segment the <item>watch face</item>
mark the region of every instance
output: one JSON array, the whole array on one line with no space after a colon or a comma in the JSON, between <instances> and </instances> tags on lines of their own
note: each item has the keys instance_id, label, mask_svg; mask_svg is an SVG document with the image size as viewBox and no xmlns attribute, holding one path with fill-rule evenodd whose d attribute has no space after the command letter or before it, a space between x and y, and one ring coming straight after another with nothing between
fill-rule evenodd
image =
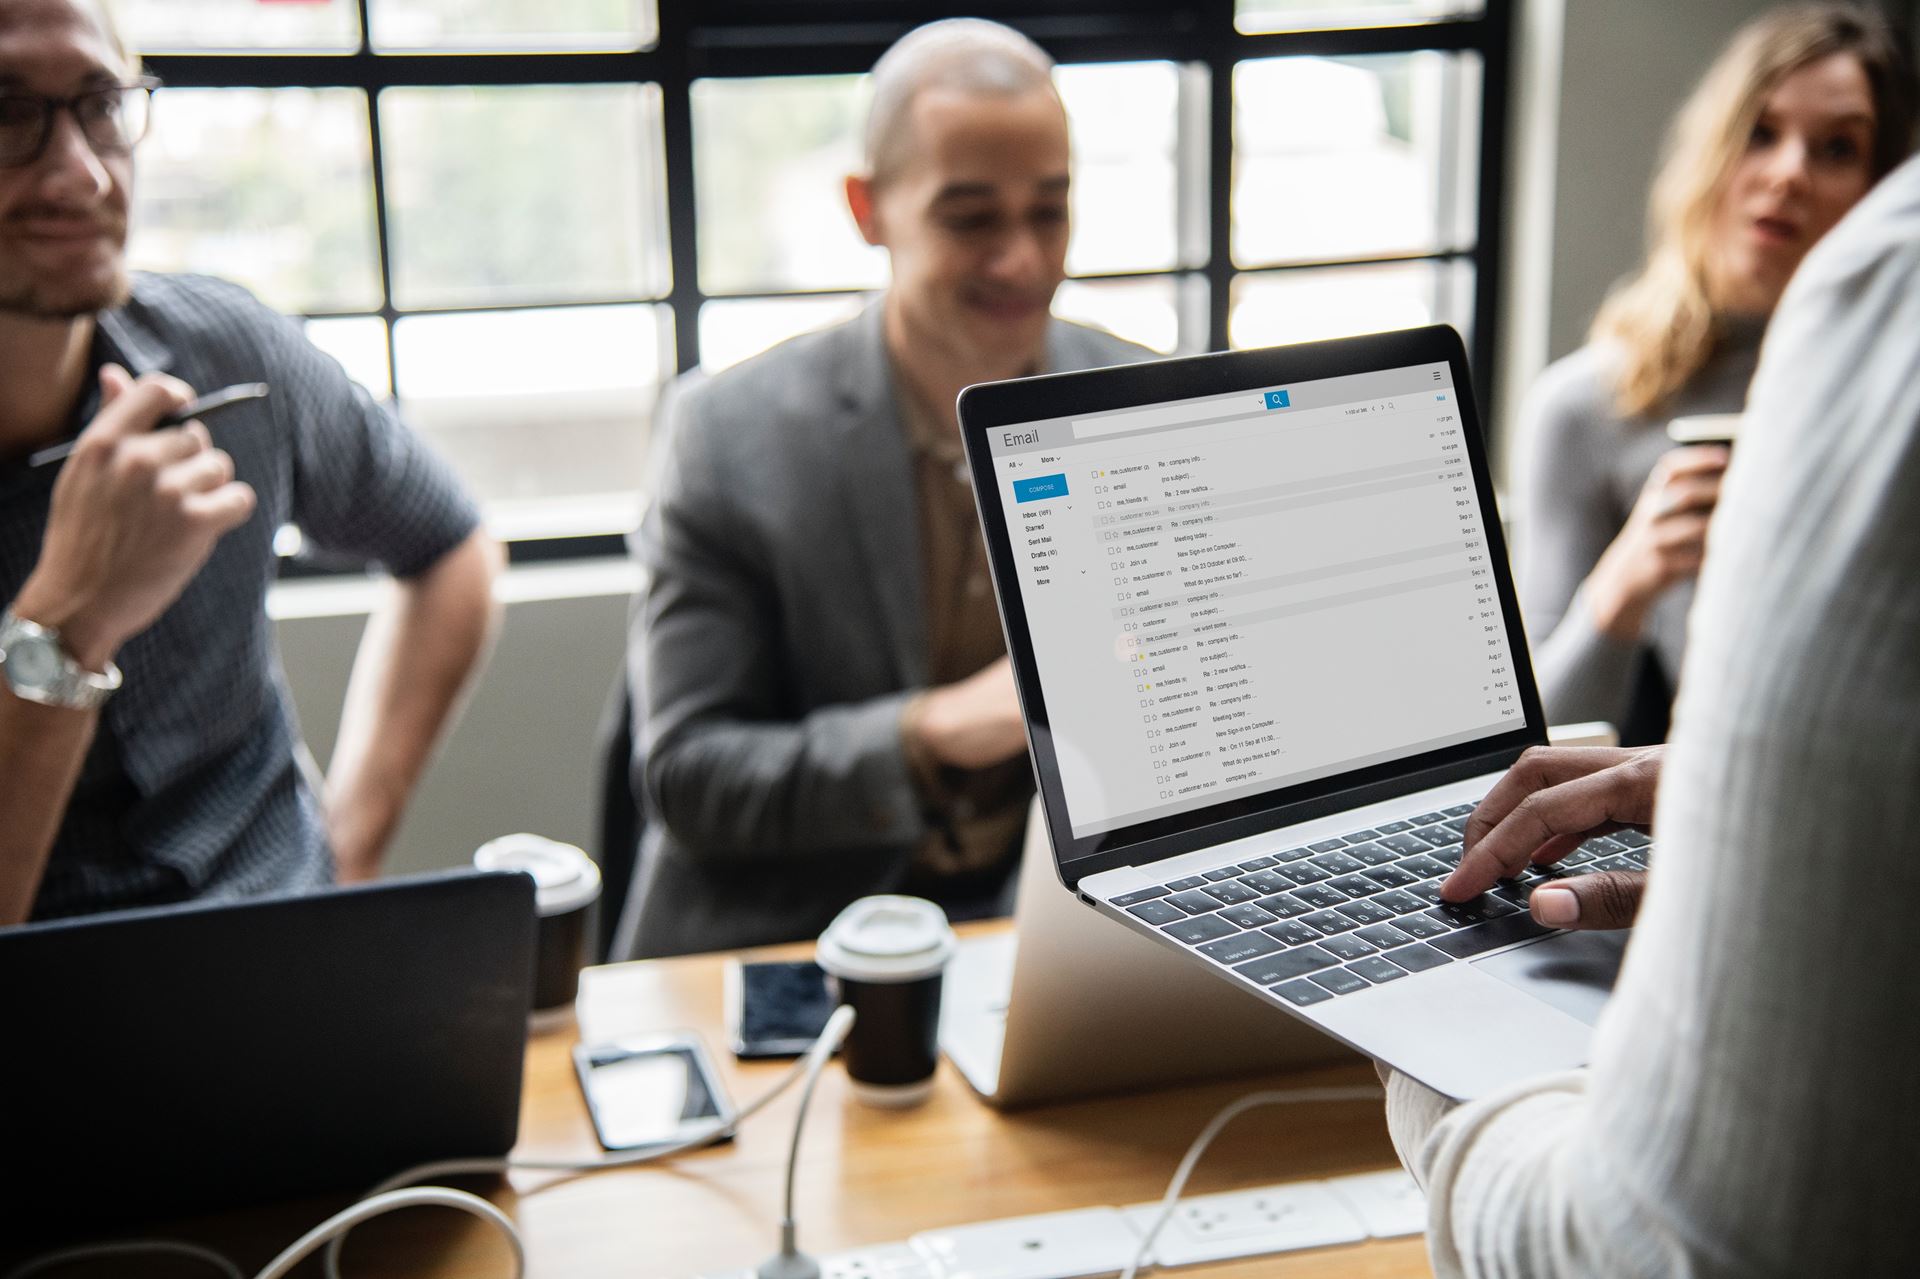
<instances>
[{"instance_id":1,"label":"watch face","mask_svg":"<svg viewBox=\"0 0 1920 1279\"><path fill-rule=\"evenodd\" d=\"M64 665L53 643L43 637L17 636L7 649L7 669L12 682L19 687L44 688L56 681Z\"/></svg>"}]
</instances>

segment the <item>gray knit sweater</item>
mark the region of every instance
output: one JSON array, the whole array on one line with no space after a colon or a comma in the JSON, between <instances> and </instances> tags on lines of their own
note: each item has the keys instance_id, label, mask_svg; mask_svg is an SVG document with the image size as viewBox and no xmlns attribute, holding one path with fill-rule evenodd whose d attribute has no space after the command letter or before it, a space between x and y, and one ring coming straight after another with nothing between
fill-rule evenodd
<instances>
[{"instance_id":1,"label":"gray knit sweater","mask_svg":"<svg viewBox=\"0 0 1920 1279\"><path fill-rule=\"evenodd\" d=\"M1677 584L1654 606L1639 644L1619 643L1598 631L1581 587L1606 548L1619 533L1660 455L1675 447L1665 431L1675 416L1742 411L1758 356L1764 320L1729 320L1721 326L1719 348L1706 366L1658 414L1627 418L1614 408L1613 391L1618 352L1592 344L1549 366L1532 389L1523 415L1524 468L1516 552L1523 612L1543 703L1551 723L1604 720L1620 726L1636 718L1665 720L1664 707L1634 707L1636 669L1643 656L1655 662L1668 688L1676 688L1686 642L1686 618L1695 594L1692 582Z\"/></svg>"},{"instance_id":2,"label":"gray knit sweater","mask_svg":"<svg viewBox=\"0 0 1920 1279\"><path fill-rule=\"evenodd\" d=\"M1591 1069L1531 1083L1451 1111L1399 1075L1389 1083L1389 1124L1430 1197L1432 1258L1439 1275L1537 1279L1914 1275L1920 1024L1914 1005L1920 947L1911 907L1920 900L1920 378L1920 161L1911 161L1882 184L1805 261L1773 321L1704 569L1657 813L1655 871L1619 984L1599 1027Z\"/></svg>"}]
</instances>

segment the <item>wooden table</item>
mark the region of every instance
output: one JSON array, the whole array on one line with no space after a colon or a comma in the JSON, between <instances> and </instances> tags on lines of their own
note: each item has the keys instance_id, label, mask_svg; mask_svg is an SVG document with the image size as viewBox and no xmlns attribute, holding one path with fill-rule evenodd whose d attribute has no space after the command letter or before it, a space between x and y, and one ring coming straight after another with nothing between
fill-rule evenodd
<instances>
[{"instance_id":1,"label":"wooden table","mask_svg":"<svg viewBox=\"0 0 1920 1279\"><path fill-rule=\"evenodd\" d=\"M822 1075L803 1142L797 1206L801 1246L815 1255L904 1239L921 1230L999 1218L1156 1199L1197 1131L1220 1107L1255 1087L1373 1083L1371 1071L1358 1065L1246 1078L1000 1114L983 1104L944 1061L930 1102L905 1113L875 1110L853 1100L837 1064ZM549 1175L514 1173L509 1184L470 1182L516 1218L527 1241L530 1275L545 1279L680 1279L755 1266L775 1249L784 1164L798 1088L750 1121L735 1142L659 1165L555 1182ZM1246 1114L1215 1142L1189 1186L1195 1194L1395 1167L1379 1102L1351 1102L1263 1109ZM597 1033L618 1034L688 1028L701 1033L736 1104L752 1101L786 1069L785 1063L739 1063L726 1051L720 1006L725 956L709 955L597 968L583 982L585 1013ZM489 1227L438 1210L418 1210L372 1223L355 1233L345 1253L346 1278L484 1279L506 1273L505 1248ZM600 1155L569 1058L578 1034L572 1024L533 1037L528 1052L518 1155L588 1159ZM1431 1275L1417 1236L1167 1272L1195 1279L1411 1279ZM187 1223L168 1234L213 1243L253 1271L338 1204L314 1201ZM155 1263L140 1272L161 1279L206 1272ZM809 945L745 952L755 958L805 957Z\"/></svg>"}]
</instances>

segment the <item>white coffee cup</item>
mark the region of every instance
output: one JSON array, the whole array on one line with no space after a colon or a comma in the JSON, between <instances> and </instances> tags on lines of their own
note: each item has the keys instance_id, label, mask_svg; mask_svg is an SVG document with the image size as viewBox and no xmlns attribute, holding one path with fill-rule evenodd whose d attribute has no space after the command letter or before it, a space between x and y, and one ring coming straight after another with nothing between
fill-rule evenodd
<instances>
[{"instance_id":1,"label":"white coffee cup","mask_svg":"<svg viewBox=\"0 0 1920 1279\"><path fill-rule=\"evenodd\" d=\"M1737 438L1744 414L1734 413L1719 413L1680 416L1670 420L1667 430L1670 439L1679 444L1732 444Z\"/></svg>"}]
</instances>

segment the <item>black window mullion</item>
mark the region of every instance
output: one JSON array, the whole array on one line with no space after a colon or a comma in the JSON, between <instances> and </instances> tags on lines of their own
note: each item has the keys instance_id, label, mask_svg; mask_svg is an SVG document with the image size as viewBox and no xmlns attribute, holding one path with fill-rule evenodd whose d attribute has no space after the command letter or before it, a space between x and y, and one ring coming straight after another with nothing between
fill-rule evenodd
<instances>
[{"instance_id":1,"label":"black window mullion","mask_svg":"<svg viewBox=\"0 0 1920 1279\"><path fill-rule=\"evenodd\" d=\"M1014 17L1003 20L1033 38L1061 63L1148 60L1199 61L1287 56L1341 56L1480 48L1496 25L1490 4L1488 15L1423 23L1242 35L1234 27L1231 0L1205 0L1193 22L1124 20L1118 30L1095 33L1086 19L1064 22ZM881 53L913 24L874 23L842 26L827 32L799 26L737 30L690 29L686 49L701 76L734 77L860 73L869 70ZM663 32L669 5L662 4Z\"/></svg>"},{"instance_id":2,"label":"black window mullion","mask_svg":"<svg viewBox=\"0 0 1920 1279\"><path fill-rule=\"evenodd\" d=\"M1347 56L1417 52L1431 50L1447 52L1481 49L1497 30L1505 28L1505 17L1495 18L1495 9L1505 9L1507 0L1488 0L1487 12L1480 16L1413 24L1367 28L1339 28L1251 35L1231 35L1241 58L1263 58L1287 56ZM1230 12L1224 30L1234 32Z\"/></svg>"},{"instance_id":3,"label":"black window mullion","mask_svg":"<svg viewBox=\"0 0 1920 1279\"><path fill-rule=\"evenodd\" d=\"M395 339L397 313L393 298L393 270L380 115L380 96L376 85L359 86L365 97L369 132L369 161L375 222L377 267L381 289L379 315L383 321L384 342L388 359L389 393L396 407L400 401L397 350ZM371 56L371 0L357 0L360 26L360 57Z\"/></svg>"},{"instance_id":4,"label":"black window mullion","mask_svg":"<svg viewBox=\"0 0 1920 1279\"><path fill-rule=\"evenodd\" d=\"M1234 75L1243 46L1233 29L1233 0L1213 0L1206 24L1221 36L1206 58L1209 69L1208 254L1204 273L1208 282L1208 350L1226 350L1230 343L1230 323L1234 266L1232 253L1234 156Z\"/></svg>"},{"instance_id":5,"label":"black window mullion","mask_svg":"<svg viewBox=\"0 0 1920 1279\"><path fill-rule=\"evenodd\" d=\"M382 152L383 148L380 118L380 94L376 89L363 90L367 99L371 154L371 171L375 209L378 265L382 292L379 313L384 322L384 339L389 362L389 393L397 407L400 401L396 332L399 313L394 303L393 286L393 261L389 229L389 210Z\"/></svg>"},{"instance_id":6,"label":"black window mullion","mask_svg":"<svg viewBox=\"0 0 1920 1279\"><path fill-rule=\"evenodd\" d=\"M1482 429L1489 442L1496 468L1504 462L1496 446L1505 433L1494 428L1490 415L1499 348L1496 338L1501 314L1500 293L1504 279L1504 199L1508 169L1507 144L1511 64L1511 43L1514 23L1513 0L1487 0L1483 37L1479 46L1482 59L1482 82L1478 144L1478 184L1476 218L1473 330L1470 358L1480 401Z\"/></svg>"},{"instance_id":7,"label":"black window mullion","mask_svg":"<svg viewBox=\"0 0 1920 1279\"><path fill-rule=\"evenodd\" d=\"M187 53L147 55L143 63L171 87L444 87L529 84L560 85L637 83L660 80L663 67L674 60L655 50L621 53L482 53L459 51L440 53L374 53L364 48L356 54L251 53L238 55Z\"/></svg>"},{"instance_id":8,"label":"black window mullion","mask_svg":"<svg viewBox=\"0 0 1920 1279\"><path fill-rule=\"evenodd\" d=\"M390 390L395 403L399 402L399 375L395 335L399 313L394 302L393 283L393 261L380 115L381 95L376 89L363 89L367 99L372 190L376 223L376 248L381 289L381 303L378 313L384 321L386 349L388 354Z\"/></svg>"},{"instance_id":9,"label":"black window mullion","mask_svg":"<svg viewBox=\"0 0 1920 1279\"><path fill-rule=\"evenodd\" d=\"M685 6L661 0L657 9L662 57L659 69L667 208L667 231L671 280L668 302L673 317L676 368L683 372L698 366L700 358L698 322L702 299L698 277L698 215L692 118L691 89L694 76L686 27L691 13Z\"/></svg>"}]
</instances>

